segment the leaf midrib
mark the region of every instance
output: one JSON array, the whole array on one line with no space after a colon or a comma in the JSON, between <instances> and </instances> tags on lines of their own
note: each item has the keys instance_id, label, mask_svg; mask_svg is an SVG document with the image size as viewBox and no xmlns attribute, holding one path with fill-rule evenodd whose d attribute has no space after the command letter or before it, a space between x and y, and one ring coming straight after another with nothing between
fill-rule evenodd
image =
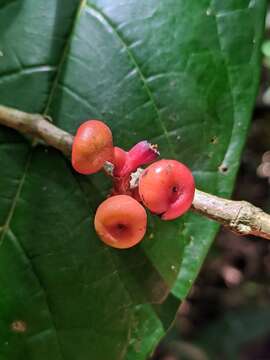
<instances>
[{"instance_id":1,"label":"leaf midrib","mask_svg":"<svg viewBox=\"0 0 270 360\"><path fill-rule=\"evenodd\" d=\"M63 48L62 54L61 54L59 63L58 64L56 74L54 80L52 84L51 89L48 95L48 99L45 107L43 111L44 116L48 115L48 114L52 100L58 84L60 75L61 75L61 70L64 63L69 50L70 41L71 41L76 23L82 8L85 6L86 0L81 0L77 9L75 17L73 23L72 23L70 32L66 40L66 42Z\"/></svg>"},{"instance_id":2,"label":"leaf midrib","mask_svg":"<svg viewBox=\"0 0 270 360\"><path fill-rule=\"evenodd\" d=\"M167 141L168 146L173 157L175 158L177 157L174 151L174 149L169 137L168 131L164 122L161 117L159 108L149 87L145 76L135 56L131 50L128 44L121 33L117 29L110 19L95 5L94 5L89 2L87 2L85 6L88 13L92 16L94 16L108 25L116 36L125 50L126 50L129 58L131 62L137 71L140 79L147 94L149 98L156 113L157 118L163 131Z\"/></svg>"}]
</instances>

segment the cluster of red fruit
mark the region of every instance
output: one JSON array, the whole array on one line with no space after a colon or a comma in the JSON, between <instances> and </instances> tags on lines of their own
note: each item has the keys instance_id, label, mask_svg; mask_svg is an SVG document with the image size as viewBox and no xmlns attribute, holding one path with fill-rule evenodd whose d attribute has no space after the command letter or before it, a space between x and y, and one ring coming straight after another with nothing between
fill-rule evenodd
<instances>
[{"instance_id":1,"label":"cluster of red fruit","mask_svg":"<svg viewBox=\"0 0 270 360\"><path fill-rule=\"evenodd\" d=\"M160 215L163 220L175 219L185 213L190 207L193 200L195 188L194 180L191 171L183 164L175 160L161 160L154 162L159 155L157 147L146 141L141 141L128 151L113 146L113 140L111 130L100 120L88 120L80 126L75 136L72 149L72 164L74 169L81 174L93 174L103 169L113 178L113 189L110 197L105 200L98 208L95 217L95 229L102 241L113 247L122 249L132 247L141 241L145 234L147 223L147 214L142 204L149 209L152 213ZM148 163L153 163L145 169L139 167Z\"/></svg>"}]
</instances>

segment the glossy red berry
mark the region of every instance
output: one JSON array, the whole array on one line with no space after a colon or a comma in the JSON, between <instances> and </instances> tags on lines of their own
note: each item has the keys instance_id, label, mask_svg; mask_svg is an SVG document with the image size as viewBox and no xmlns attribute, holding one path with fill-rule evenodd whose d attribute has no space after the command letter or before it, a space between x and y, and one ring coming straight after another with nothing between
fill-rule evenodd
<instances>
[{"instance_id":1,"label":"glossy red berry","mask_svg":"<svg viewBox=\"0 0 270 360\"><path fill-rule=\"evenodd\" d=\"M160 160L147 167L142 174L139 181L139 194L144 205L152 212L161 215L162 220L169 220L177 218L186 212L190 207L194 198L195 186L193 175L189 169L183 164L175 160Z\"/></svg>"},{"instance_id":2,"label":"glossy red berry","mask_svg":"<svg viewBox=\"0 0 270 360\"><path fill-rule=\"evenodd\" d=\"M103 166L106 161L112 161L113 157L113 142L112 135L111 131L108 126L101 121L97 120L88 120L81 125L78 129L76 134L74 138L72 149L72 165L74 169L78 172L82 174L90 174L95 173L102 169Z\"/></svg>"},{"instance_id":3,"label":"glossy red berry","mask_svg":"<svg viewBox=\"0 0 270 360\"><path fill-rule=\"evenodd\" d=\"M145 234L147 222L147 218L146 211L140 203L128 195L117 195L109 198L102 202L98 208L96 213L94 222L96 231L102 241L108 245L116 248L123 249L129 248L135 245L141 241Z\"/></svg>"}]
</instances>

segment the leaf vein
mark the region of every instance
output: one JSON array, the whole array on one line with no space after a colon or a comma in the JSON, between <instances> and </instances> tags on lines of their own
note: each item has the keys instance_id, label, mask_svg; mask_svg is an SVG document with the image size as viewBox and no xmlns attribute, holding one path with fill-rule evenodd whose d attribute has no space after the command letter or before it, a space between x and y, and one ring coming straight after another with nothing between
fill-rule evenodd
<instances>
[{"instance_id":1,"label":"leaf vein","mask_svg":"<svg viewBox=\"0 0 270 360\"><path fill-rule=\"evenodd\" d=\"M127 52L128 56L132 63L135 68L137 69L139 77L150 100L156 113L158 120L166 138L171 154L176 157L173 146L170 140L168 132L165 124L160 114L160 111L150 88L147 83L147 79L142 70L131 49L121 33L112 22L102 11L92 4L88 2L86 6L86 10L90 15L95 17L102 23L110 27L113 32L117 37L123 47Z\"/></svg>"},{"instance_id":2,"label":"leaf vein","mask_svg":"<svg viewBox=\"0 0 270 360\"><path fill-rule=\"evenodd\" d=\"M64 359L63 353L62 350L57 331L57 328L53 317L53 313L49 302L47 294L40 277L33 264L30 258L25 249L17 237L11 229L9 229L9 234L12 239L21 250L24 255L26 260L28 263L37 282L37 283L43 294L44 300L47 306L48 313L50 317L51 321L51 323L55 331L55 337L59 350L59 355L60 353L62 359Z\"/></svg>"},{"instance_id":3,"label":"leaf vein","mask_svg":"<svg viewBox=\"0 0 270 360\"><path fill-rule=\"evenodd\" d=\"M4 224L0 227L2 227L2 233L0 239L0 247L2 244L5 236L7 231L8 231L10 224L11 221L16 208L17 203L20 197L21 193L25 180L27 172L31 162L32 155L31 151L28 155L25 165L23 173L18 185L18 187L12 202L11 206Z\"/></svg>"},{"instance_id":4,"label":"leaf vein","mask_svg":"<svg viewBox=\"0 0 270 360\"><path fill-rule=\"evenodd\" d=\"M34 73L51 72L57 71L55 66L45 65L36 65L34 66L26 67L22 69L14 70L1 74L0 81L1 82L3 82L9 79L9 78L13 78L14 76L25 75L30 75Z\"/></svg>"},{"instance_id":5,"label":"leaf vein","mask_svg":"<svg viewBox=\"0 0 270 360\"><path fill-rule=\"evenodd\" d=\"M43 111L43 115L48 115L53 98L54 95L61 75L61 71L65 61L67 55L69 50L69 47L76 23L76 21L78 17L82 7L85 5L85 0L80 0L79 5L69 34L67 37L67 39L62 51L58 65L55 77L51 87L51 89L49 93L47 102Z\"/></svg>"}]
</instances>

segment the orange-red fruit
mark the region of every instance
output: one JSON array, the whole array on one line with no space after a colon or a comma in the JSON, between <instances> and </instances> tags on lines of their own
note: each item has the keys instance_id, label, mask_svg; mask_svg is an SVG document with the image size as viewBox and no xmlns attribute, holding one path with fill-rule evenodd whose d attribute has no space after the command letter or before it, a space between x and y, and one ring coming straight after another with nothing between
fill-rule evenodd
<instances>
[{"instance_id":1,"label":"orange-red fruit","mask_svg":"<svg viewBox=\"0 0 270 360\"><path fill-rule=\"evenodd\" d=\"M114 166L114 176L119 177L123 177L129 175L142 165L152 162L158 158L159 154L158 150L156 145L153 145L147 141L143 140L145 141L141 141L135 145L127 152L122 149L118 147L114 147L114 158L113 162Z\"/></svg>"},{"instance_id":2,"label":"orange-red fruit","mask_svg":"<svg viewBox=\"0 0 270 360\"><path fill-rule=\"evenodd\" d=\"M117 195L107 199L101 203L97 210L94 223L96 231L103 242L115 248L124 249L132 247L141 241L145 234L147 222L147 218L146 211L140 203L128 195Z\"/></svg>"},{"instance_id":3,"label":"orange-red fruit","mask_svg":"<svg viewBox=\"0 0 270 360\"><path fill-rule=\"evenodd\" d=\"M162 220L169 220L177 218L186 212L190 207L194 198L195 186L193 175L189 169L183 164L175 160L165 160L165 159L156 162L146 168L142 174L139 181L139 194L144 205L152 212L161 215Z\"/></svg>"},{"instance_id":4,"label":"orange-red fruit","mask_svg":"<svg viewBox=\"0 0 270 360\"><path fill-rule=\"evenodd\" d=\"M88 120L81 125L78 129L76 134L74 138L72 149L72 165L74 169L78 172L82 174L90 174L95 173L102 169L105 161L113 161L113 142L112 135L111 131L108 126L101 121L97 120Z\"/></svg>"},{"instance_id":5,"label":"orange-red fruit","mask_svg":"<svg viewBox=\"0 0 270 360\"><path fill-rule=\"evenodd\" d=\"M127 160L127 157L128 153L121 148L115 146L114 149L114 156L113 160L114 170L114 176L119 177L124 166Z\"/></svg>"}]
</instances>

